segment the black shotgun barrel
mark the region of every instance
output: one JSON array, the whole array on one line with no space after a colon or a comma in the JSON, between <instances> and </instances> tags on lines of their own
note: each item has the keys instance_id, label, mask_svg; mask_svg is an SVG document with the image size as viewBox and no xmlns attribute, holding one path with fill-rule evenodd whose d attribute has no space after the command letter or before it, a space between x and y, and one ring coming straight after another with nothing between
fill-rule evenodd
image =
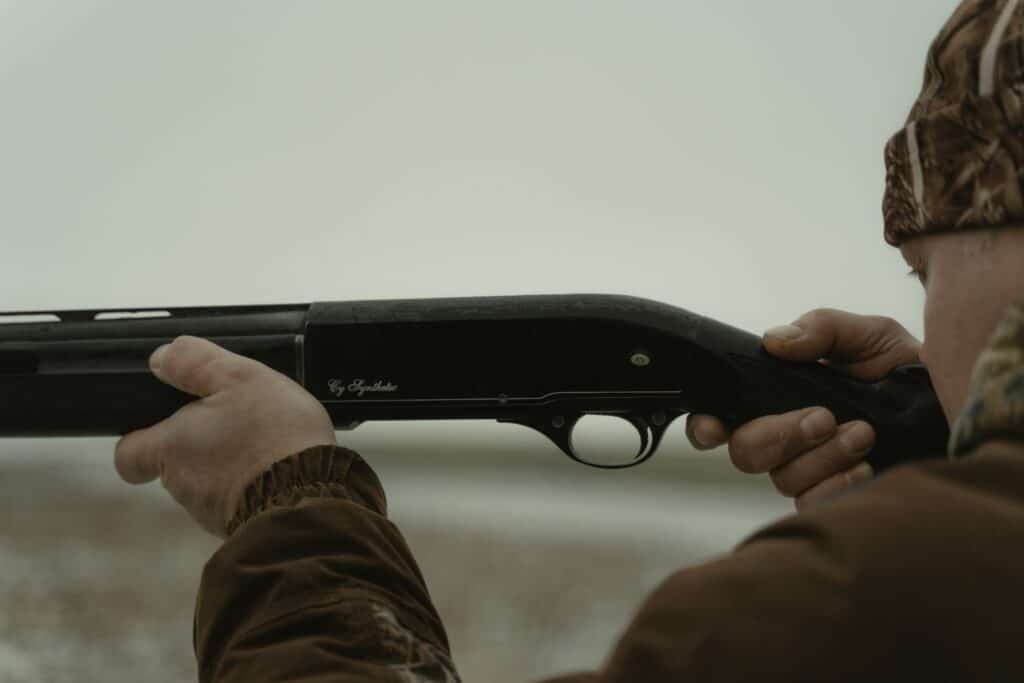
<instances>
[{"instance_id":1,"label":"black shotgun barrel","mask_svg":"<svg viewBox=\"0 0 1024 683\"><path fill-rule=\"evenodd\" d=\"M309 305L299 305L145 309L131 309L131 317L110 317L125 313L124 309L77 311L31 311L0 315L0 436L85 436L118 435L154 424L195 399L160 382L150 372L147 359L157 347L181 335L201 336L240 354L252 357L295 379L301 380L301 338ZM51 322L7 322L14 316L53 317Z\"/></svg>"}]
</instances>

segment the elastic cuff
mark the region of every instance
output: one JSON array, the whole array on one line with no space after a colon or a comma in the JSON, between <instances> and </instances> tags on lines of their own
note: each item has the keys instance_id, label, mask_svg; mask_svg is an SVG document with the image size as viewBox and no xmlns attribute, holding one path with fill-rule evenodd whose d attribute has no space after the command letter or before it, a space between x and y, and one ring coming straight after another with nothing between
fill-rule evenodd
<instances>
[{"instance_id":1,"label":"elastic cuff","mask_svg":"<svg viewBox=\"0 0 1024 683\"><path fill-rule=\"evenodd\" d=\"M339 446L324 445L310 448L277 462L247 486L238 505L236 513L227 526L227 533L230 537L241 525L261 512L276 508L294 507L305 498L332 498L350 500L382 515L386 515L386 502L380 482L370 468L356 452Z\"/></svg>"}]
</instances>

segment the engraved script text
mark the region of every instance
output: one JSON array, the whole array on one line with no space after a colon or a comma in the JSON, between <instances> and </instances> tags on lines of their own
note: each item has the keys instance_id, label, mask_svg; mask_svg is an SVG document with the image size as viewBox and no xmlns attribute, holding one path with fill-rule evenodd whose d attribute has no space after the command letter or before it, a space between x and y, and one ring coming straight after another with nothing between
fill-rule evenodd
<instances>
[{"instance_id":1,"label":"engraved script text","mask_svg":"<svg viewBox=\"0 0 1024 683\"><path fill-rule=\"evenodd\" d=\"M345 380L339 379L331 379L328 383L328 388L330 392L339 398L347 394L351 395L354 394L361 398L367 393L393 393L399 390L399 386L383 380L378 380L372 384L367 384L367 381L363 379L355 379L346 384Z\"/></svg>"}]
</instances>

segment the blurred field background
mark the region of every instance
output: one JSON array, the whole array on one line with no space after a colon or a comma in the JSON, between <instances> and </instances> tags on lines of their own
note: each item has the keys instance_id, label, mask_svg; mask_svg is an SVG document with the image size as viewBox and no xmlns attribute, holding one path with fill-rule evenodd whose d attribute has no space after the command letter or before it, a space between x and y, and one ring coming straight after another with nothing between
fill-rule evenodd
<instances>
[{"instance_id":1,"label":"blurred field background","mask_svg":"<svg viewBox=\"0 0 1024 683\"><path fill-rule=\"evenodd\" d=\"M770 481L733 472L724 452L696 453L684 446L681 420L655 459L630 471L603 472L574 463L527 430L495 425L492 445L451 423L436 423L413 445L406 440L408 425L367 425L338 439L357 448L378 469L388 494L392 517L407 536L448 630L463 680L512 683L575 669L597 667L645 595L671 572L721 554L756 526L788 512L790 503L773 493ZM183 683L197 679L191 642L193 606L201 569L220 541L202 532L158 485L134 487L119 482L112 467L113 438L0 441L5 476L0 479L2 529L0 587L6 606L0 614L0 680L10 683L165 681Z\"/></svg>"}]
</instances>

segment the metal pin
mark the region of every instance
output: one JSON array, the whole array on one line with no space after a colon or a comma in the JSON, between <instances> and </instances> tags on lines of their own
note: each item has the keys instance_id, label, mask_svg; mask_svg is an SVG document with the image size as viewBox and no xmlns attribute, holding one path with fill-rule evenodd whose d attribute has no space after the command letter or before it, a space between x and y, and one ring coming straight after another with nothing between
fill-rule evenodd
<instances>
[{"instance_id":1,"label":"metal pin","mask_svg":"<svg viewBox=\"0 0 1024 683\"><path fill-rule=\"evenodd\" d=\"M641 367L647 367L652 361L651 357L647 352L641 351L634 351L630 357L630 361L634 366Z\"/></svg>"}]
</instances>

